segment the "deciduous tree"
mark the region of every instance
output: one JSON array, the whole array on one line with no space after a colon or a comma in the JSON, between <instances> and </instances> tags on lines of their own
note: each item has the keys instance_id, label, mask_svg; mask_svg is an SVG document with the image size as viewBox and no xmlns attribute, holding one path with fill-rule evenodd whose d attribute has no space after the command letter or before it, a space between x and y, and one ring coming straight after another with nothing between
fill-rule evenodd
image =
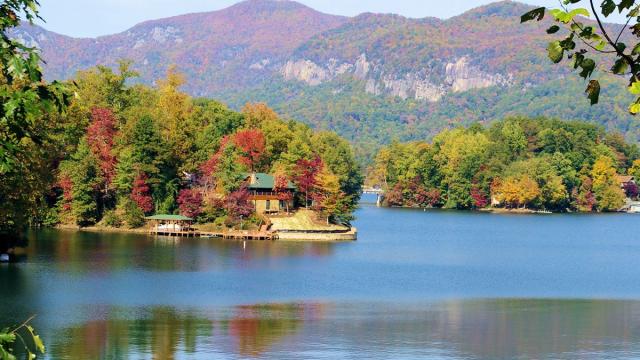
<instances>
[{"instance_id":1,"label":"deciduous tree","mask_svg":"<svg viewBox=\"0 0 640 360\"><path fill-rule=\"evenodd\" d=\"M296 163L294 181L299 192L304 193L304 201L305 207L309 207L310 196L318 184L318 176L324 165L321 158L317 155L310 160L306 159L301 159Z\"/></svg>"},{"instance_id":2,"label":"deciduous tree","mask_svg":"<svg viewBox=\"0 0 640 360\"><path fill-rule=\"evenodd\" d=\"M102 175L105 181L105 191L109 188L115 174L116 158L113 152L114 140L117 130L115 117L113 113L110 109L100 108L94 108L91 112L91 123L87 130L87 141L94 156L98 161Z\"/></svg>"},{"instance_id":3,"label":"deciduous tree","mask_svg":"<svg viewBox=\"0 0 640 360\"><path fill-rule=\"evenodd\" d=\"M181 215L186 216L192 218L196 218L202 213L203 199L201 192L195 189L184 189L180 191L178 198L178 202Z\"/></svg>"},{"instance_id":4,"label":"deciduous tree","mask_svg":"<svg viewBox=\"0 0 640 360\"><path fill-rule=\"evenodd\" d=\"M148 176L144 172L140 172L136 177L133 183L132 190L130 197L138 206L144 213L148 213L152 212L154 208L153 199L151 195L150 190L148 183Z\"/></svg>"},{"instance_id":5,"label":"deciduous tree","mask_svg":"<svg viewBox=\"0 0 640 360\"><path fill-rule=\"evenodd\" d=\"M244 185L227 195L224 202L228 214L232 219L236 221L242 218L246 218L250 216L253 212L254 208L253 204L249 201L249 192L247 187L248 186Z\"/></svg>"},{"instance_id":6,"label":"deciduous tree","mask_svg":"<svg viewBox=\"0 0 640 360\"><path fill-rule=\"evenodd\" d=\"M263 132L258 129L247 129L236 132L233 138L235 144L240 153L239 160L249 168L253 172L260 167L262 161L265 154L265 138Z\"/></svg>"},{"instance_id":7,"label":"deciduous tree","mask_svg":"<svg viewBox=\"0 0 640 360\"><path fill-rule=\"evenodd\" d=\"M596 161L591 172L591 177L593 181L592 187L596 202L596 208L600 211L614 211L620 209L624 204L625 195L617 180L616 168L613 165L613 160L608 157L599 157Z\"/></svg>"},{"instance_id":8,"label":"deciduous tree","mask_svg":"<svg viewBox=\"0 0 640 360\"><path fill-rule=\"evenodd\" d=\"M317 176L317 185L313 193L315 207L326 219L327 224L329 224L332 217L341 214L340 207L343 194L340 189L339 178L326 167L323 167Z\"/></svg>"}]
</instances>

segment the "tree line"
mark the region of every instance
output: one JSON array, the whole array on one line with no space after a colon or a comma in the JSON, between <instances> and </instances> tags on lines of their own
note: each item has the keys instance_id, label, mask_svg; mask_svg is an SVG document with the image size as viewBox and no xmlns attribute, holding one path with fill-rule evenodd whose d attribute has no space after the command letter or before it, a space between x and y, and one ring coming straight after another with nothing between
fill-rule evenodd
<instances>
[{"instance_id":1,"label":"tree line","mask_svg":"<svg viewBox=\"0 0 640 360\"><path fill-rule=\"evenodd\" d=\"M64 112L49 112L41 120L45 130L41 144L43 151L33 155L33 161L13 177L3 179L0 196L8 196L20 187L19 199L2 204L5 212L1 226L14 233L28 224L65 224L140 227L144 222L144 217L154 213L181 214L223 226L233 226L241 219L251 218L253 214L246 182L247 173L265 172L276 175L276 190L286 201L290 193L284 190L291 181L298 188L300 206L312 206L329 221L349 222L359 199L362 177L349 143L331 131L315 132L302 123L282 119L264 104L248 104L239 113L214 100L193 98L179 90L186 80L173 66L153 87L140 84L131 85L137 74L131 70L131 62L121 61L118 69L100 66L79 72L75 79L64 83L73 98Z\"/></svg>"},{"instance_id":2,"label":"tree line","mask_svg":"<svg viewBox=\"0 0 640 360\"><path fill-rule=\"evenodd\" d=\"M620 134L606 132L602 127L577 121L564 121L542 118L511 117L484 127L478 124L444 131L435 136L432 142L393 143L380 150L369 172L368 183L382 187L385 191L384 203L389 206L436 207L463 209L482 209L491 205L510 208L544 209L554 211L615 211L623 206L627 197L634 198L638 197L638 189L633 182L621 183L618 175L625 174L640 178L640 153L636 144L628 144Z\"/></svg>"}]
</instances>

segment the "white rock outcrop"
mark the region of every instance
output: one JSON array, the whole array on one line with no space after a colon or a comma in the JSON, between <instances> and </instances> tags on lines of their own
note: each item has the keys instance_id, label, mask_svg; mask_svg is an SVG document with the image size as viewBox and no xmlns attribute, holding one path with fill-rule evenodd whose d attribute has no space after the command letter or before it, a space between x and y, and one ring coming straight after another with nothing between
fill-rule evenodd
<instances>
[{"instance_id":1,"label":"white rock outcrop","mask_svg":"<svg viewBox=\"0 0 640 360\"><path fill-rule=\"evenodd\" d=\"M299 60L297 61L288 61L281 70L281 73L286 80L296 80L304 82L312 86L318 85L328 79L328 71L313 62L309 60Z\"/></svg>"},{"instance_id":2,"label":"white rock outcrop","mask_svg":"<svg viewBox=\"0 0 640 360\"><path fill-rule=\"evenodd\" d=\"M490 74L483 72L476 67L470 65L466 57L462 57L454 63L449 63L446 65L445 76L445 84L450 87L452 92L461 92L473 89L487 88L493 86L506 86L510 85L510 79L498 74Z\"/></svg>"},{"instance_id":3,"label":"white rock outcrop","mask_svg":"<svg viewBox=\"0 0 640 360\"><path fill-rule=\"evenodd\" d=\"M365 81L365 90L368 94L397 96L401 98L437 102L446 94L452 92L459 92L496 86L512 86L512 75L491 74L483 71L479 67L471 65L467 57L462 57L454 61L442 65L436 73L431 69L418 69L414 72L409 72L402 75L383 73L381 67L368 60L366 54L362 54L352 63L341 63L335 59L331 59L325 64L319 64L307 59L287 61L280 71L284 79L301 81L314 86L330 81L343 74L351 74L356 78ZM441 79L441 83L435 83L432 78Z\"/></svg>"}]
</instances>

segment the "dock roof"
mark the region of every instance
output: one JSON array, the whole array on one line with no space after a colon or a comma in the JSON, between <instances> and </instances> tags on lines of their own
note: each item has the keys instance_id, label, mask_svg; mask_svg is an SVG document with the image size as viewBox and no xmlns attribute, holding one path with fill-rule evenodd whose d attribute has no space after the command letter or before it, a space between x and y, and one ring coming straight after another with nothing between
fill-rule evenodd
<instances>
[{"instance_id":1,"label":"dock roof","mask_svg":"<svg viewBox=\"0 0 640 360\"><path fill-rule=\"evenodd\" d=\"M171 221L194 221L194 219L185 216L179 215L159 214L156 215L147 217L145 218L148 220Z\"/></svg>"}]
</instances>

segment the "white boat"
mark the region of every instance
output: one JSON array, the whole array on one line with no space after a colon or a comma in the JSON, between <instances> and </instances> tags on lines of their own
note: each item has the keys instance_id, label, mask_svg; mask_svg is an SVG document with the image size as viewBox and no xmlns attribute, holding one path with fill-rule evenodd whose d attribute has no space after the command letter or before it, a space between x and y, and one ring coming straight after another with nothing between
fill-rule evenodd
<instances>
[{"instance_id":1,"label":"white boat","mask_svg":"<svg viewBox=\"0 0 640 360\"><path fill-rule=\"evenodd\" d=\"M9 254L0 254L0 263L6 263L10 261Z\"/></svg>"}]
</instances>

